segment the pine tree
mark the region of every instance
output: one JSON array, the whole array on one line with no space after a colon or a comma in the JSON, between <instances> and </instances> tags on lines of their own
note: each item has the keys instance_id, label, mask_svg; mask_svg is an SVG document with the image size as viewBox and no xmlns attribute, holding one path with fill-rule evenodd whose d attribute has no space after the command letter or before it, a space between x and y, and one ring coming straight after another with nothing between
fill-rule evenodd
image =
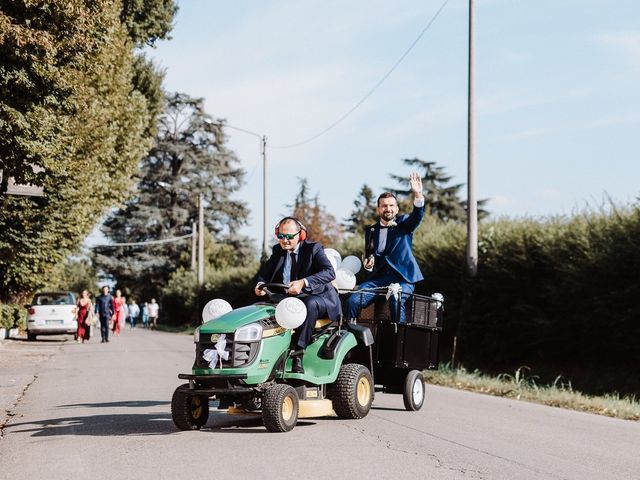
<instances>
[{"instance_id":1,"label":"pine tree","mask_svg":"<svg viewBox=\"0 0 640 480\"><path fill-rule=\"evenodd\" d=\"M404 164L424 172L422 176L426 208L429 213L444 221L466 222L466 201L461 199L460 189L465 185L461 183L449 185L453 177L445 173L445 167L437 166L436 162L423 161L417 158L401 160ZM411 212L413 199L408 184L408 177L401 176L396 174L390 174L390 178L403 185L407 185L407 188L387 189L398 197L398 201L401 212ZM485 218L490 214L481 207L486 204L487 200L478 200L478 219Z\"/></svg>"},{"instance_id":2,"label":"pine tree","mask_svg":"<svg viewBox=\"0 0 640 480\"><path fill-rule=\"evenodd\" d=\"M243 203L232 198L233 194L242 186L245 174L235 154L225 147L224 121L214 121L204 111L203 100L179 93L167 96L165 109L160 118L155 145L141 163L138 182L134 196L106 219L101 229L106 236L115 243L141 242L171 238L192 233L192 223L197 220L199 194L203 196L205 226L216 243L222 243L233 248L218 249L219 253L232 257L218 264L245 265L254 255L248 239L237 235L237 230L246 223L249 212ZM166 283L170 274L178 268L189 264L190 240L149 246L102 248L96 252L95 261L100 268L117 279L118 285L145 295L157 294Z\"/></svg>"},{"instance_id":3,"label":"pine tree","mask_svg":"<svg viewBox=\"0 0 640 480\"><path fill-rule=\"evenodd\" d=\"M378 217L376 211L376 197L373 191L369 186L365 184L362 187L358 196L354 202L354 208L346 222L345 227L348 232L353 233L360 233L364 227L376 222Z\"/></svg>"}]
</instances>

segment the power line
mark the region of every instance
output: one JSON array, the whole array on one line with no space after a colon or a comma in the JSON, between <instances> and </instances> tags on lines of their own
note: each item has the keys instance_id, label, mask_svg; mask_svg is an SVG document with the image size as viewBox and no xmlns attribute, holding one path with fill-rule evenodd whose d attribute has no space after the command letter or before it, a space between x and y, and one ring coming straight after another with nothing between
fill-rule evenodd
<instances>
[{"instance_id":1,"label":"power line","mask_svg":"<svg viewBox=\"0 0 640 480\"><path fill-rule=\"evenodd\" d=\"M94 245L89 248L110 247L116 247L135 246L148 245L168 243L180 241L192 237L193 233L182 236L159 240L153 240L141 242L120 243L108 244Z\"/></svg>"},{"instance_id":2,"label":"power line","mask_svg":"<svg viewBox=\"0 0 640 480\"><path fill-rule=\"evenodd\" d=\"M415 46L437 18L448 2L450 0L445 0L417 37L391 68L371 90L358 102L348 111L327 127L318 133L306 139L296 143L278 146L269 146L269 148L276 149L284 149L297 147L313 141L326 133L343 121L357 109L379 88L400 64Z\"/></svg>"}]
</instances>

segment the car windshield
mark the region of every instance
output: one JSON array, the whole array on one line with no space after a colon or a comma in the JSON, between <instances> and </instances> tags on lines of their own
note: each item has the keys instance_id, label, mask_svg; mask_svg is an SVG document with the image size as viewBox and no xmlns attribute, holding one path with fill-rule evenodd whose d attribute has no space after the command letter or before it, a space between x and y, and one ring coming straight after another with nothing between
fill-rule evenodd
<instances>
[{"instance_id":1,"label":"car windshield","mask_svg":"<svg viewBox=\"0 0 640 480\"><path fill-rule=\"evenodd\" d=\"M35 305L75 305L75 300L72 294L68 293L45 293L41 294L35 294L32 304Z\"/></svg>"}]
</instances>

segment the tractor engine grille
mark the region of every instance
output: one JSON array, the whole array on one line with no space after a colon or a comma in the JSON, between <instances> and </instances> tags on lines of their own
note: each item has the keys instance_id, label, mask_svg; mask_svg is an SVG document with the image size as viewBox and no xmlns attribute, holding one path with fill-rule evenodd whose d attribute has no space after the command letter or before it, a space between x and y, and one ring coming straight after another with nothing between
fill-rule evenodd
<instances>
[{"instance_id":1,"label":"tractor engine grille","mask_svg":"<svg viewBox=\"0 0 640 480\"><path fill-rule=\"evenodd\" d=\"M228 360L217 360L215 367L211 366L203 357L205 350L210 349L215 349L216 343L211 341L201 342L196 344L196 356L194 368L237 368L251 364L256 358L260 345L260 341L248 342L235 342L233 334L226 334L226 342L225 351L229 353Z\"/></svg>"}]
</instances>

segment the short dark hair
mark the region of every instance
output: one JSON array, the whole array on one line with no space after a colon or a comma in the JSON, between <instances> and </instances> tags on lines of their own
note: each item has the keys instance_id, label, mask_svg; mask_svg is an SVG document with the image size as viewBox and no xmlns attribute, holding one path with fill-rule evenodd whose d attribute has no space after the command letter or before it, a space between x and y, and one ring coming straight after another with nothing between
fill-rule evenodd
<instances>
[{"instance_id":1,"label":"short dark hair","mask_svg":"<svg viewBox=\"0 0 640 480\"><path fill-rule=\"evenodd\" d=\"M386 192L384 192L378 197L377 202L377 206L379 206L381 200L385 198L394 198L396 201L397 204L397 197L392 193L388 191Z\"/></svg>"}]
</instances>

